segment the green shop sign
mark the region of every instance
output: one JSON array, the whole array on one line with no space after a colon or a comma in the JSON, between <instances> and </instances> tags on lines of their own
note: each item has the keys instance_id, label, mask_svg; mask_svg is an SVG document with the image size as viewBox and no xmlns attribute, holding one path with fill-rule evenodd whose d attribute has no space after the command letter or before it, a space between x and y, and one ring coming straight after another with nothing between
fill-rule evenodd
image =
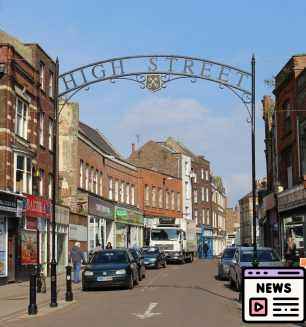
<instances>
[{"instance_id":1,"label":"green shop sign","mask_svg":"<svg viewBox=\"0 0 306 327\"><path fill-rule=\"evenodd\" d=\"M142 214L133 210L131 210L123 208L116 207L115 210L115 218L117 222L128 224L132 224L143 225L144 223L144 219Z\"/></svg>"}]
</instances>

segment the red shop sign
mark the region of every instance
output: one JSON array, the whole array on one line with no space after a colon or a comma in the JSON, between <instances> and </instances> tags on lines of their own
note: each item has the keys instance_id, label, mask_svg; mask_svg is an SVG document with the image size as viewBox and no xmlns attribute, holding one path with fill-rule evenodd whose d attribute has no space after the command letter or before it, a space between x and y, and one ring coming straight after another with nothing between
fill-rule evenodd
<instances>
[{"instance_id":1,"label":"red shop sign","mask_svg":"<svg viewBox=\"0 0 306 327\"><path fill-rule=\"evenodd\" d=\"M26 215L30 217L34 217L39 218L37 217L42 217L50 219L51 217L51 201L45 199L37 196L32 195L28 195L27 197L26 214Z\"/></svg>"}]
</instances>

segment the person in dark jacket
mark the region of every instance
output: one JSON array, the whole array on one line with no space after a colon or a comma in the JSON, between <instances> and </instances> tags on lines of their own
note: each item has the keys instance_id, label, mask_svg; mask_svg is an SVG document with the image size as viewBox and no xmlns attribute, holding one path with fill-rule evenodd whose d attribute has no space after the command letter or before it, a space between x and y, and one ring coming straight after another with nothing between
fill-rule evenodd
<instances>
[{"instance_id":1,"label":"person in dark jacket","mask_svg":"<svg viewBox=\"0 0 306 327\"><path fill-rule=\"evenodd\" d=\"M203 245L203 253L205 258L207 258L208 254L209 247L207 243L205 242Z\"/></svg>"},{"instance_id":2,"label":"person in dark jacket","mask_svg":"<svg viewBox=\"0 0 306 327\"><path fill-rule=\"evenodd\" d=\"M78 283L80 282L80 278L81 266L83 260L84 262L84 254L82 250L80 248L80 243L78 242L76 242L72 248L70 254L70 263L71 261L73 265L73 269L74 275L73 281L74 283Z\"/></svg>"},{"instance_id":3,"label":"person in dark jacket","mask_svg":"<svg viewBox=\"0 0 306 327\"><path fill-rule=\"evenodd\" d=\"M107 249L112 249L112 245L111 242L108 242L106 248Z\"/></svg>"}]
</instances>

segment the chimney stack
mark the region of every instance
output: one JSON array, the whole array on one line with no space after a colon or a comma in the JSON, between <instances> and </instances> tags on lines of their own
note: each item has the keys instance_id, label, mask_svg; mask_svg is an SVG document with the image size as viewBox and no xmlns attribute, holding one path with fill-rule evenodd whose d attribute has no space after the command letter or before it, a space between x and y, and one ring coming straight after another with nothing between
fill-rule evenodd
<instances>
[{"instance_id":1,"label":"chimney stack","mask_svg":"<svg viewBox=\"0 0 306 327\"><path fill-rule=\"evenodd\" d=\"M136 150L135 143L132 143L132 154L136 152Z\"/></svg>"}]
</instances>

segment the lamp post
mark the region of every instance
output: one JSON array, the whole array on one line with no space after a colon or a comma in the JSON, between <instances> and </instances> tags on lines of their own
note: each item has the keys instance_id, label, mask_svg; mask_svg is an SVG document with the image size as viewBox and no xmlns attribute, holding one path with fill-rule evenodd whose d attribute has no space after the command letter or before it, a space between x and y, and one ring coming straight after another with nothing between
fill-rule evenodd
<instances>
[{"instance_id":1,"label":"lamp post","mask_svg":"<svg viewBox=\"0 0 306 327\"><path fill-rule=\"evenodd\" d=\"M53 200L52 205L52 249L51 272L51 298L50 307L57 307L57 266L55 249L56 231L56 218L55 216L56 212L57 190L57 158L58 160L57 151L57 141L58 119L58 87L59 65L59 61L57 57L56 62L54 84L54 113L53 136L53 175L52 196Z\"/></svg>"}]
</instances>

